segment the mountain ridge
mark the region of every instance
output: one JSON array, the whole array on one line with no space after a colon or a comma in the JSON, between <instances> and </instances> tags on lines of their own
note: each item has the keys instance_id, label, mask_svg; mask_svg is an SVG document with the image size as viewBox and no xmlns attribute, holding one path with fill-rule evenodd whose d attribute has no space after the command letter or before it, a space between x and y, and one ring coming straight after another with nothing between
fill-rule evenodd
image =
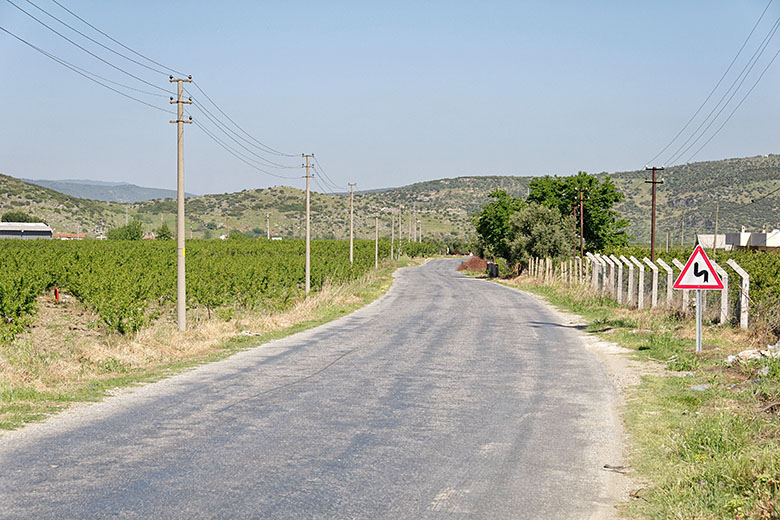
<instances>
[{"instance_id":1,"label":"mountain ridge","mask_svg":"<svg viewBox=\"0 0 780 520\"><path fill-rule=\"evenodd\" d=\"M665 181L658 186L657 213L657 243L662 244L668 231L672 243L678 244L683 221L687 244L692 243L692 233L712 233L717 208L720 232L737 231L744 225L749 228L780 227L780 155L769 154L760 156L693 163L668 168L658 175ZM390 221L396 222L393 232L398 237L398 213L403 221L400 231L405 238L416 231L419 219L424 236L442 239L466 238L472 235L471 215L491 200L487 193L500 188L519 198L526 198L532 177L514 176L472 175L423 181L405 186L359 192L354 195L356 237L374 238L374 217L379 216L380 234L390 236ZM188 236L213 238L236 229L253 236L265 236L268 222L274 236L301 237L303 228L304 195L301 189L284 185L231 193L209 194L188 198L186 204ZM174 229L176 204L174 199L156 199L131 203L103 202L72 197L7 176L0 176L0 211L21 210L49 220L61 231L85 231L91 237L133 218L141 219L146 231L152 231L164 221ZM649 172L635 171L596 174L601 178L610 177L626 199L615 208L631 222L628 232L639 242L648 242L650 231L650 187L645 181ZM312 192L312 236L320 238L349 238L349 195Z\"/></svg>"}]
</instances>

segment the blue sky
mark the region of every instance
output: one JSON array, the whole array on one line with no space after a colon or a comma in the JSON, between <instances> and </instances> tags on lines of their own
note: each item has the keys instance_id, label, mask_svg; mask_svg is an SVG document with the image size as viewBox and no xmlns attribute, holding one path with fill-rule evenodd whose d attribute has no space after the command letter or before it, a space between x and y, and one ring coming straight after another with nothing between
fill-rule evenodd
<instances>
[{"instance_id":1,"label":"blue sky","mask_svg":"<svg viewBox=\"0 0 780 520\"><path fill-rule=\"evenodd\" d=\"M315 153L328 176L340 187L354 181L362 189L402 185L424 180L465 175L531 175L640 169L677 133L715 85L766 6L767 1L435 2L149 2L144 0L103 2L59 0L63 5L134 50L192 76L220 108L257 139L286 154ZM0 173L29 178L85 178L175 189L175 131L171 116L121 97L60 66L6 34L0 32ZM194 124L185 128L186 190L198 193L226 192L282 184L301 187L300 157L264 156L294 169L263 168L290 179L279 179L253 169L220 148ZM777 152L779 58L728 124L693 160L707 160ZM142 89L150 89L95 60L24 15L5 0L0 0L0 25L32 43L87 70ZM116 65L172 92L166 75L143 69L97 47L53 21L24 0L12 1ZM780 14L780 1L772 3L725 84L735 77ZM35 4L102 42L122 51L48 0L33 0ZM738 101L780 46L780 35L769 46L733 103ZM138 94L139 98L168 110L167 98ZM193 107L193 117L217 133L210 123ZM198 91L192 96L216 113Z\"/></svg>"}]
</instances>

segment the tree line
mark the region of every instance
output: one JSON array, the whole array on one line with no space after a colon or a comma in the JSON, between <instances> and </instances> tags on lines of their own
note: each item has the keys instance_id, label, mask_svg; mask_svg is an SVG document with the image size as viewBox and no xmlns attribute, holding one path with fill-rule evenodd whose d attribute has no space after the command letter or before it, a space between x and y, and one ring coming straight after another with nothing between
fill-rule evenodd
<instances>
[{"instance_id":1,"label":"tree line","mask_svg":"<svg viewBox=\"0 0 780 520\"><path fill-rule=\"evenodd\" d=\"M609 247L627 246L630 237L625 230L629 224L613 207L625 198L609 177L599 180L596 176L582 172L570 177L546 176L533 179L529 186L529 194L525 200L513 197L502 190L495 190L488 195L494 200L483 207L473 218L477 234L476 253L483 257L504 261L498 264L517 270L517 266L526 264L530 257L555 257L572 256L579 253L581 234L585 251L599 251ZM580 196L582 200L582 212L580 215ZM580 218L582 222L582 233L580 233Z\"/></svg>"}]
</instances>

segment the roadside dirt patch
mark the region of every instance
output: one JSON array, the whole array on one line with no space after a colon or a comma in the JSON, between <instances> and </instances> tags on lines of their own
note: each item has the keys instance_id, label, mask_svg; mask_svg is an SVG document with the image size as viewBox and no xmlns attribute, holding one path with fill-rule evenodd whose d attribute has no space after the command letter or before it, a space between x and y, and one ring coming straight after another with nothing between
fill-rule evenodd
<instances>
[{"instance_id":1,"label":"roadside dirt patch","mask_svg":"<svg viewBox=\"0 0 780 520\"><path fill-rule=\"evenodd\" d=\"M472 257L462 263L458 266L457 271L470 271L479 272L487 270L487 261L483 259L476 257Z\"/></svg>"}]
</instances>

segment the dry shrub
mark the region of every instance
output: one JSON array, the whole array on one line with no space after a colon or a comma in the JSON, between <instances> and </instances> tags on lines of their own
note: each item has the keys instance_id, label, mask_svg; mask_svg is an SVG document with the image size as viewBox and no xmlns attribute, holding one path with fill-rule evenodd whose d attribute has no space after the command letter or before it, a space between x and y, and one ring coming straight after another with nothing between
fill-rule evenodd
<instances>
[{"instance_id":1,"label":"dry shrub","mask_svg":"<svg viewBox=\"0 0 780 520\"><path fill-rule=\"evenodd\" d=\"M487 270L487 261L481 258L476 257L472 257L462 263L458 266L457 271L464 271L481 272Z\"/></svg>"}]
</instances>

